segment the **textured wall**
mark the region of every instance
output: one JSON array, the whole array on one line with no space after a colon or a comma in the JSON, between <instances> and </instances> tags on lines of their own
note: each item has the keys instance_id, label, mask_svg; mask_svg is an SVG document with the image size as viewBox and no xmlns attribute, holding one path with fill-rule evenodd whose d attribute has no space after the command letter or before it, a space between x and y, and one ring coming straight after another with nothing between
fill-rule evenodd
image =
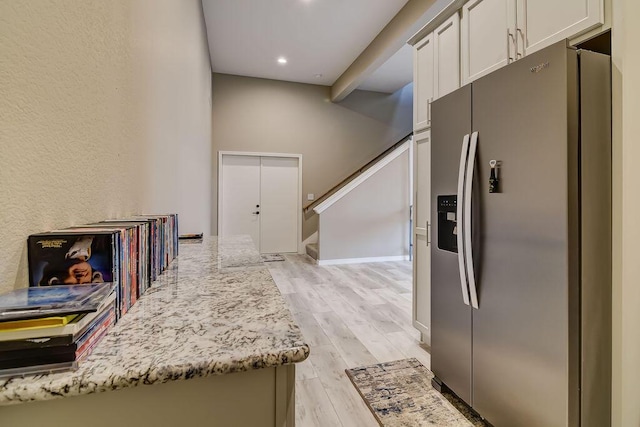
<instances>
[{"instance_id":1,"label":"textured wall","mask_svg":"<svg viewBox=\"0 0 640 427\"><path fill-rule=\"evenodd\" d=\"M207 93L210 89L209 66L199 1L130 1L38 0L28 1L9 0L0 2L0 166L0 292L27 285L26 237L32 233L75 224L131 214L141 210L161 211L180 211L180 190L185 174L170 166L180 164L173 145L186 144L189 150L203 150L202 156L209 156L210 112ZM178 182L166 198L161 197L166 181ZM183 115L200 112L196 124ZM209 205L204 206L207 218L201 229L207 230ZM196 59L195 48L178 44L194 43L200 51ZM181 68L175 67L172 62L184 60ZM165 49L167 41L174 39L171 49ZM162 157L168 153L174 158L171 162ZM208 187L203 191L205 199L210 192ZM158 134L171 136L162 140ZM209 180L208 165L204 175ZM206 139L207 149L200 147Z\"/></svg>"},{"instance_id":2,"label":"textured wall","mask_svg":"<svg viewBox=\"0 0 640 427\"><path fill-rule=\"evenodd\" d=\"M147 180L143 194L143 209L155 212L178 212L180 216L180 233L211 233L211 71L206 33L200 0L135 0L133 10L133 33L135 90L140 93L136 100L139 110L135 112L139 116L138 129L141 133L141 139L147 147L145 155L150 165L146 174Z\"/></svg>"},{"instance_id":3,"label":"textured wall","mask_svg":"<svg viewBox=\"0 0 640 427\"><path fill-rule=\"evenodd\" d=\"M303 155L303 206L307 204L306 195L312 193L319 196L411 131L412 127L412 84L391 95L365 91L356 91L339 104L330 102L330 87L219 74L213 74L213 80L213 201L212 230L217 231L217 161L218 151L244 151L294 153ZM303 240L317 230L317 215L303 219Z\"/></svg>"},{"instance_id":4,"label":"textured wall","mask_svg":"<svg viewBox=\"0 0 640 427\"><path fill-rule=\"evenodd\" d=\"M320 260L401 256L409 256L409 200L410 194L409 151L407 150L331 206L320 215L319 242Z\"/></svg>"}]
</instances>

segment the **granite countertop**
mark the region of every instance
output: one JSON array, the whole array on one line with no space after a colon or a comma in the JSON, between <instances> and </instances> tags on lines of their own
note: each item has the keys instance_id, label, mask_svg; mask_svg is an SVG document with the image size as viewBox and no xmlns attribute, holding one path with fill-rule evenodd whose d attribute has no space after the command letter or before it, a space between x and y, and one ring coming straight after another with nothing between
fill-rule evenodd
<instances>
[{"instance_id":1,"label":"granite countertop","mask_svg":"<svg viewBox=\"0 0 640 427\"><path fill-rule=\"evenodd\" d=\"M115 390L130 387L272 367L300 362L308 357L309 349L272 278L248 236L226 238L207 237L200 243L181 243L178 257L134 306L108 333L85 361L80 362L78 371L0 379L0 405L5 405Z\"/></svg>"}]
</instances>

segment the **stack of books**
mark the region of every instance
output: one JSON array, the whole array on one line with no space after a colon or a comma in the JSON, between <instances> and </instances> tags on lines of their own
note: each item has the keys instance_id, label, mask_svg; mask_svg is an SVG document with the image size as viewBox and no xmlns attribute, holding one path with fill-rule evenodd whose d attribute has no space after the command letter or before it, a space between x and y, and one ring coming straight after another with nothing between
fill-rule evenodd
<instances>
[{"instance_id":1,"label":"stack of books","mask_svg":"<svg viewBox=\"0 0 640 427\"><path fill-rule=\"evenodd\" d=\"M99 283L84 285L67 285L24 288L0 295L0 377L67 370L77 368L77 362L86 358L116 320L116 297L114 283Z\"/></svg>"},{"instance_id":2,"label":"stack of books","mask_svg":"<svg viewBox=\"0 0 640 427\"><path fill-rule=\"evenodd\" d=\"M88 356L93 348L111 326L126 314L178 254L178 214L162 215L139 215L127 218L110 220L30 235L27 240L29 272L29 288L17 290L0 296L0 377L72 369L77 367L77 363Z\"/></svg>"},{"instance_id":3,"label":"stack of books","mask_svg":"<svg viewBox=\"0 0 640 427\"><path fill-rule=\"evenodd\" d=\"M126 313L146 291L177 255L178 249L178 239L177 214L136 216L132 218L111 220L30 235L27 244L28 250L30 287L51 286L65 284L81 284L107 282L114 282L116 290L116 315L118 319Z\"/></svg>"}]
</instances>

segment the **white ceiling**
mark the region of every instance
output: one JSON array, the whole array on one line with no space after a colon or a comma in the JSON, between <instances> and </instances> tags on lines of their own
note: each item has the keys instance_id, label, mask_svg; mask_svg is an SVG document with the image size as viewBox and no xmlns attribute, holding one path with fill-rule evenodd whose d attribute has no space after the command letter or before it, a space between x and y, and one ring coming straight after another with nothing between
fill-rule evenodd
<instances>
[{"instance_id":1,"label":"white ceiling","mask_svg":"<svg viewBox=\"0 0 640 427\"><path fill-rule=\"evenodd\" d=\"M213 72L331 86L405 4L409 0L203 0L203 7L207 29ZM411 49L406 46L373 73L360 88L384 92L393 92L412 80L412 65ZM287 57L288 63L282 66L276 62L279 56Z\"/></svg>"}]
</instances>

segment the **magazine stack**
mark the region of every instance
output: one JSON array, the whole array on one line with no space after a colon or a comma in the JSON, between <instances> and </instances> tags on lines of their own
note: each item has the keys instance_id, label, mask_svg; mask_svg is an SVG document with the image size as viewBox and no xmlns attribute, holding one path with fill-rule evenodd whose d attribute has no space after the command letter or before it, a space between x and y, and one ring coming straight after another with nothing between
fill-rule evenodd
<instances>
[{"instance_id":1,"label":"magazine stack","mask_svg":"<svg viewBox=\"0 0 640 427\"><path fill-rule=\"evenodd\" d=\"M69 228L31 235L28 239L29 277L31 287L67 284L82 284L108 282L114 282L116 291L116 315L117 319L126 314L129 310L166 268L177 254L177 214L140 217L105 221L97 223L74 226Z\"/></svg>"},{"instance_id":2,"label":"magazine stack","mask_svg":"<svg viewBox=\"0 0 640 427\"><path fill-rule=\"evenodd\" d=\"M85 285L67 285L23 288L0 295L0 377L74 369L79 361L85 359L116 320L116 312L114 286L111 282Z\"/></svg>"},{"instance_id":3,"label":"magazine stack","mask_svg":"<svg viewBox=\"0 0 640 427\"><path fill-rule=\"evenodd\" d=\"M178 219L176 214L163 215L141 215L124 219L114 219L31 235L27 240L29 275L29 287L0 295L0 376L8 376L73 369L77 363L87 357L108 329L126 314L178 254Z\"/></svg>"}]
</instances>

